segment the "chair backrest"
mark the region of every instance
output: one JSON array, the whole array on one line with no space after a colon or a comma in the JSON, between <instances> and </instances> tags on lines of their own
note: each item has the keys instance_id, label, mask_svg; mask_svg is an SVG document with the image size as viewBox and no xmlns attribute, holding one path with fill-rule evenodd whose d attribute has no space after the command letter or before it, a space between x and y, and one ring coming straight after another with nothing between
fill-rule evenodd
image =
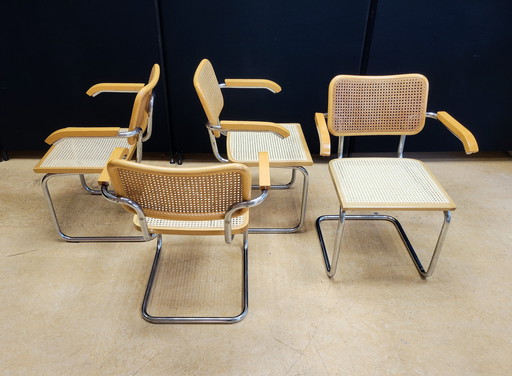
<instances>
[{"instance_id":1,"label":"chair backrest","mask_svg":"<svg viewBox=\"0 0 512 376\"><path fill-rule=\"evenodd\" d=\"M140 205L146 216L162 219L175 220L214 220L223 219L228 208L233 204L251 199L251 177L250 170L244 165L236 163L198 168L171 168L152 166L121 160L114 160L109 163L107 168L111 182L117 195L131 199ZM242 209L232 217L244 214L248 209ZM130 207L124 206L127 211L134 212Z\"/></svg>"},{"instance_id":2,"label":"chair backrest","mask_svg":"<svg viewBox=\"0 0 512 376\"><path fill-rule=\"evenodd\" d=\"M212 65L210 61L206 59L203 59L197 68L193 79L193 83L210 124L215 125L219 124L219 120L220 114L223 108L224 102L220 87Z\"/></svg>"},{"instance_id":3,"label":"chair backrest","mask_svg":"<svg viewBox=\"0 0 512 376\"><path fill-rule=\"evenodd\" d=\"M129 131L133 130L139 127L145 132L147 126L151 109L151 97L154 88L158 82L160 75L160 68L158 64L154 64L152 68L148 82L143 88L139 90L135 98L129 125ZM127 140L132 146L136 141L136 137L131 137Z\"/></svg>"},{"instance_id":4,"label":"chair backrest","mask_svg":"<svg viewBox=\"0 0 512 376\"><path fill-rule=\"evenodd\" d=\"M419 133L425 124L425 120L428 92L428 80L420 74L404 74L402 75L380 76L363 76L341 75L334 77L329 86L328 111L328 129L334 136L380 135L410 135Z\"/></svg>"}]
</instances>

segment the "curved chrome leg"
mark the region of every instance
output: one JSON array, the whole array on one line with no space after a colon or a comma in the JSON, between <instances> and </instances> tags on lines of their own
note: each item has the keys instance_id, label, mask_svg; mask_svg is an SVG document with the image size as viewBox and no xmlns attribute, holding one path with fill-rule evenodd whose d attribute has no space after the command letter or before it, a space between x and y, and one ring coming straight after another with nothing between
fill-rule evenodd
<instances>
[{"instance_id":1,"label":"curved chrome leg","mask_svg":"<svg viewBox=\"0 0 512 376\"><path fill-rule=\"evenodd\" d=\"M335 275L338 261L341 249L341 242L343 234L344 225L346 220L384 220L393 223L399 234L418 272L422 278L426 278L432 275L437 264L438 259L445 240L449 224L451 223L451 211L444 211L444 221L438 237L438 239L427 270L425 270L405 232L399 221L394 217L386 215L348 215L340 208L340 215L327 215L316 218L316 227L323 255L327 273L330 278ZM322 232L321 223L326 220L337 220L338 224L334 249L333 260L333 264L331 265Z\"/></svg>"},{"instance_id":2,"label":"curved chrome leg","mask_svg":"<svg viewBox=\"0 0 512 376\"><path fill-rule=\"evenodd\" d=\"M94 195L101 195L101 190L97 190L90 187L88 185L85 179L85 175L83 174L79 174L80 179L82 186L89 194Z\"/></svg>"},{"instance_id":3,"label":"curved chrome leg","mask_svg":"<svg viewBox=\"0 0 512 376\"><path fill-rule=\"evenodd\" d=\"M308 195L309 180L309 176L307 171L303 166L299 166L290 167L295 171L300 171L303 175L303 182L302 195L301 210L299 220L297 224L293 227L287 228L250 228L248 233L265 234L286 234L295 233L301 230L305 223L306 210Z\"/></svg>"},{"instance_id":4,"label":"curved chrome leg","mask_svg":"<svg viewBox=\"0 0 512 376\"><path fill-rule=\"evenodd\" d=\"M67 235L62 232L49 190L48 185L48 181L55 176L76 175L74 174L61 174L47 173L42 179L41 183L43 192L50 210L50 216L53 224L59 236L69 242L136 242L149 241L142 236L86 236L88 237L80 236L71 236Z\"/></svg>"},{"instance_id":5,"label":"curved chrome leg","mask_svg":"<svg viewBox=\"0 0 512 376\"><path fill-rule=\"evenodd\" d=\"M296 179L296 170L292 168L292 175L290 180L289 183L280 185L271 185L271 190L281 190L290 189L294 183ZM254 190L258 190L260 189L259 185L252 185L251 189L252 188Z\"/></svg>"},{"instance_id":6,"label":"curved chrome leg","mask_svg":"<svg viewBox=\"0 0 512 376\"><path fill-rule=\"evenodd\" d=\"M247 315L248 309L248 233L246 230L243 235L242 256L242 302L242 311L238 315L231 317L210 317L206 316L200 317L181 317L159 316L153 316L147 312L148 305L151 295L152 289L158 268L159 259L162 246L162 235L157 234L157 247L151 271L144 296L141 309L141 313L144 319L149 322L159 324L197 324L201 323L212 324L217 324L221 323L228 324L236 323L242 320Z\"/></svg>"}]
</instances>

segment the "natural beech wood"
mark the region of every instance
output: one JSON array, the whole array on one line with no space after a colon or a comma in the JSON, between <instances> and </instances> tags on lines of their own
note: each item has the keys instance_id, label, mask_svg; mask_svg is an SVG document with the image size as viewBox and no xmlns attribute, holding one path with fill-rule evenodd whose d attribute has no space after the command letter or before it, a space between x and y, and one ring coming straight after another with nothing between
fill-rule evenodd
<instances>
[{"instance_id":1,"label":"natural beech wood","mask_svg":"<svg viewBox=\"0 0 512 376\"><path fill-rule=\"evenodd\" d=\"M109 158L109 162L113 160L121 159L125 159L128 155L130 151L126 148L115 148ZM98 179L98 182L101 186L102 183L107 183L111 180L110 179L106 165L105 167L100 175Z\"/></svg>"},{"instance_id":2,"label":"natural beech wood","mask_svg":"<svg viewBox=\"0 0 512 376\"><path fill-rule=\"evenodd\" d=\"M463 144L466 154L470 154L475 153L479 151L478 145L476 140L472 133L459 122L449 114L444 111L438 111L437 114L437 119L447 127Z\"/></svg>"},{"instance_id":3,"label":"natural beech wood","mask_svg":"<svg viewBox=\"0 0 512 376\"><path fill-rule=\"evenodd\" d=\"M232 131L270 131L278 134L284 138L289 137L290 133L287 129L280 125L272 122L254 121L226 121L222 120L224 121L220 121L220 125L223 130Z\"/></svg>"},{"instance_id":4,"label":"natural beech wood","mask_svg":"<svg viewBox=\"0 0 512 376\"><path fill-rule=\"evenodd\" d=\"M45 139L45 142L50 145L60 139L68 137L113 137L117 136L121 128L119 127L67 127L58 130L54 132Z\"/></svg>"},{"instance_id":5,"label":"natural beech wood","mask_svg":"<svg viewBox=\"0 0 512 376\"><path fill-rule=\"evenodd\" d=\"M249 88L259 88L268 89L276 93L278 93L282 90L280 86L275 82L267 79L225 79L225 83L226 87Z\"/></svg>"},{"instance_id":6,"label":"natural beech wood","mask_svg":"<svg viewBox=\"0 0 512 376\"><path fill-rule=\"evenodd\" d=\"M130 93L137 92L146 85L143 83L99 83L94 85L86 91L86 94L93 97L103 92L112 92L117 93L128 92Z\"/></svg>"},{"instance_id":7,"label":"natural beech wood","mask_svg":"<svg viewBox=\"0 0 512 376\"><path fill-rule=\"evenodd\" d=\"M330 137L325 118L325 115L322 113L315 113L315 121L318 133L320 144L320 156L329 156L331 152L331 146Z\"/></svg>"},{"instance_id":8,"label":"natural beech wood","mask_svg":"<svg viewBox=\"0 0 512 376\"><path fill-rule=\"evenodd\" d=\"M270 190L271 188L270 170L269 163L269 157L268 152L260 152L258 153L259 159L259 183L260 189L264 190L262 189Z\"/></svg>"}]
</instances>

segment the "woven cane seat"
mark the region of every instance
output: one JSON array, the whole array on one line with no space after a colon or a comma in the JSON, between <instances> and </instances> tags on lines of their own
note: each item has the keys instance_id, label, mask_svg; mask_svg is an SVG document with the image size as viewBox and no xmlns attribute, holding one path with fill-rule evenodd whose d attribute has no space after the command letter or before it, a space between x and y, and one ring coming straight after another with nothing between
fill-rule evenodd
<instances>
[{"instance_id":1,"label":"woven cane seat","mask_svg":"<svg viewBox=\"0 0 512 376\"><path fill-rule=\"evenodd\" d=\"M284 127L290 132L290 136L283 139L276 135L270 132L228 132L227 143L228 157L230 161L245 164L249 166L256 166L258 162L258 152L263 151L268 151L270 164L271 167L308 166L313 164L300 124L278 124Z\"/></svg>"},{"instance_id":2,"label":"woven cane seat","mask_svg":"<svg viewBox=\"0 0 512 376\"><path fill-rule=\"evenodd\" d=\"M425 164L420 161L412 159L382 158L348 158L331 160L329 168L340 202L341 207L345 210L373 210L377 209L396 210L455 210L455 204L428 169Z\"/></svg>"},{"instance_id":3,"label":"woven cane seat","mask_svg":"<svg viewBox=\"0 0 512 376\"><path fill-rule=\"evenodd\" d=\"M127 148L132 151L136 145L130 145L127 138L115 137L69 137L56 141L34 169L38 172L47 173L53 172L66 173L74 173L78 172L83 173L101 173L109 159L112 152L116 147ZM127 129L121 129L121 131L127 131Z\"/></svg>"},{"instance_id":4,"label":"woven cane seat","mask_svg":"<svg viewBox=\"0 0 512 376\"><path fill-rule=\"evenodd\" d=\"M224 235L224 220L208 220L190 221L168 220L149 217L146 217L146 219L150 232L164 234L188 235L192 234L197 235ZM242 233L247 227L249 223L249 212L231 219L232 228L232 233L237 234ZM138 218L135 214L133 218L134 225L140 231L141 229Z\"/></svg>"}]
</instances>

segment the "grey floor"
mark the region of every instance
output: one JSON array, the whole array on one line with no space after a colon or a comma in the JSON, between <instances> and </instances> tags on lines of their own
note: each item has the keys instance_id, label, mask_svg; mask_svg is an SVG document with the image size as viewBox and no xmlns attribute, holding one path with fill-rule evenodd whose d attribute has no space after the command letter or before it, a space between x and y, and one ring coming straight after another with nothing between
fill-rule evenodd
<instances>
[{"instance_id":1,"label":"grey floor","mask_svg":"<svg viewBox=\"0 0 512 376\"><path fill-rule=\"evenodd\" d=\"M154 254L155 242L130 244L122 243L69 244L56 237L40 187L40 177L31 171L37 159L16 158L0 163L0 257L0 282L3 299L0 311L0 375L447 375L509 375L512 369L512 218L512 159L505 154L466 158L422 157L458 205L436 271L427 281L420 278L391 224L349 222L337 275L332 280L326 276L313 220L321 214L337 214L338 205L325 162L308 168L311 180L306 229L296 235L251 235L249 249L249 315L240 323L232 325L157 325L144 322L139 310ZM239 303L240 239L229 247L219 238L168 237L164 239L164 254L151 309L155 312L210 313L235 312ZM64 230L71 235L133 233L130 215L102 198L86 195L75 176L52 181L52 189ZM442 221L442 214L413 212L397 214L423 261L428 259ZM252 211L253 225L295 221L300 192L296 187L289 192L273 192L265 205ZM287 180L282 171L272 171L273 180ZM331 246L334 227L329 222L325 227ZM183 166L199 165L188 158Z\"/></svg>"}]
</instances>

